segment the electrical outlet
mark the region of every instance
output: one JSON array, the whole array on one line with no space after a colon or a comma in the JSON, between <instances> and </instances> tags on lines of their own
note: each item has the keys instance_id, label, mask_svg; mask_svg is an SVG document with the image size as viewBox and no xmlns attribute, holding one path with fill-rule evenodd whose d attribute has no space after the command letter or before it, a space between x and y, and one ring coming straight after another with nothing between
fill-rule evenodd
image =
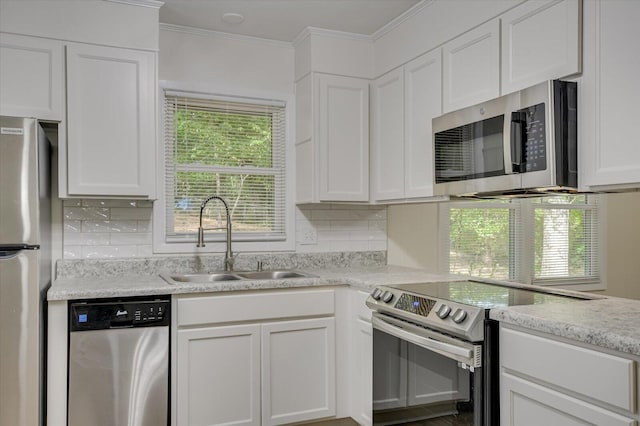
<instances>
[{"instance_id":1,"label":"electrical outlet","mask_svg":"<svg viewBox=\"0 0 640 426\"><path fill-rule=\"evenodd\" d=\"M306 245L317 244L317 231L313 228L306 228L301 231L300 239L299 243L303 245Z\"/></svg>"}]
</instances>

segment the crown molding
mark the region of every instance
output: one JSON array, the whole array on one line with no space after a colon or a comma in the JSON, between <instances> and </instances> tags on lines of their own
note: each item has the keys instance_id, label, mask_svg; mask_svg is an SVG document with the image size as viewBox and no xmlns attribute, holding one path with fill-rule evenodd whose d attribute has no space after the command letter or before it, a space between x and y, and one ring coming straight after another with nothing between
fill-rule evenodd
<instances>
[{"instance_id":1,"label":"crown molding","mask_svg":"<svg viewBox=\"0 0 640 426\"><path fill-rule=\"evenodd\" d=\"M153 8L158 9L165 4L163 1L153 0L105 0L105 1L130 5L137 6Z\"/></svg>"},{"instance_id":2,"label":"crown molding","mask_svg":"<svg viewBox=\"0 0 640 426\"><path fill-rule=\"evenodd\" d=\"M307 27L299 33L293 41L292 44L295 47L305 39L312 35L316 35L325 37L329 37L341 39L345 39L368 42L373 42L372 36L355 33L333 30L326 29L314 27Z\"/></svg>"},{"instance_id":3,"label":"crown molding","mask_svg":"<svg viewBox=\"0 0 640 426\"><path fill-rule=\"evenodd\" d=\"M160 30L176 32L205 37L244 41L249 42L263 44L283 48L293 48L292 43L283 41L262 38L250 36L229 33L179 25L160 23Z\"/></svg>"},{"instance_id":4,"label":"crown molding","mask_svg":"<svg viewBox=\"0 0 640 426\"><path fill-rule=\"evenodd\" d=\"M375 41L379 39L385 35L398 27L403 23L417 14L427 7L435 3L436 0L423 0L418 3L391 21L375 32L371 36L372 40Z\"/></svg>"}]
</instances>

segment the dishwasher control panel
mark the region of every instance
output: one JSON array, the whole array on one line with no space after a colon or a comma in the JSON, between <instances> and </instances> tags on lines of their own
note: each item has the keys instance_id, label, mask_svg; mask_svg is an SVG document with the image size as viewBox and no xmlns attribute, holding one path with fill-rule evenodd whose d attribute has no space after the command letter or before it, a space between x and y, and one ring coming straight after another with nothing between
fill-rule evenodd
<instances>
[{"instance_id":1,"label":"dishwasher control panel","mask_svg":"<svg viewBox=\"0 0 640 426\"><path fill-rule=\"evenodd\" d=\"M157 298L147 298L143 300L133 299L109 299L85 301L74 301L69 303L69 309L70 331L81 331L138 327L159 326L169 326L170 299L162 297Z\"/></svg>"}]
</instances>

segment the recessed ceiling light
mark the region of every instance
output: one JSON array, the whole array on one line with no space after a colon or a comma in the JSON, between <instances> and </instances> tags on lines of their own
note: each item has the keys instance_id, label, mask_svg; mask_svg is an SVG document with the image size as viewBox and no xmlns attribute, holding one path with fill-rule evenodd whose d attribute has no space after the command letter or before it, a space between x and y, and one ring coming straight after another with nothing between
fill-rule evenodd
<instances>
[{"instance_id":1,"label":"recessed ceiling light","mask_svg":"<svg viewBox=\"0 0 640 426\"><path fill-rule=\"evenodd\" d=\"M227 23L232 24L238 24L243 22L245 17L241 14L237 13L224 13L222 16L222 20Z\"/></svg>"}]
</instances>

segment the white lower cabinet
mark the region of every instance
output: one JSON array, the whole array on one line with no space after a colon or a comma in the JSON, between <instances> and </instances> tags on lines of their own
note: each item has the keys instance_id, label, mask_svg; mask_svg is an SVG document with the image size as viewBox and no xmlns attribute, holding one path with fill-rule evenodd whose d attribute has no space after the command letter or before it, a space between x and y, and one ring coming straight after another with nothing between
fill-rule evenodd
<instances>
[{"instance_id":1,"label":"white lower cabinet","mask_svg":"<svg viewBox=\"0 0 640 426\"><path fill-rule=\"evenodd\" d=\"M373 345L373 331L371 321L371 311L365 303L369 293L359 290L350 290L350 312L351 330L350 361L349 368L351 380L351 403L350 416L362 426L372 426L372 385L373 359L372 355Z\"/></svg>"},{"instance_id":2,"label":"white lower cabinet","mask_svg":"<svg viewBox=\"0 0 640 426\"><path fill-rule=\"evenodd\" d=\"M500 417L502 426L566 425L637 426L637 405L636 360L569 343L548 335L540 335L502 325L500 329Z\"/></svg>"},{"instance_id":3,"label":"white lower cabinet","mask_svg":"<svg viewBox=\"0 0 640 426\"><path fill-rule=\"evenodd\" d=\"M314 319L267 323L262 325L262 407L263 425L277 425L303 421L335 415L335 331L333 318Z\"/></svg>"},{"instance_id":4,"label":"white lower cabinet","mask_svg":"<svg viewBox=\"0 0 640 426\"><path fill-rule=\"evenodd\" d=\"M260 407L260 324L198 328L178 331L177 384L177 425L260 425L261 418Z\"/></svg>"},{"instance_id":5,"label":"white lower cabinet","mask_svg":"<svg viewBox=\"0 0 640 426\"><path fill-rule=\"evenodd\" d=\"M504 372L501 376L501 386L503 393L501 400L501 425L526 426L554 425L573 426L583 425L614 426L631 426L636 425L636 421L632 419L543 386Z\"/></svg>"},{"instance_id":6,"label":"white lower cabinet","mask_svg":"<svg viewBox=\"0 0 640 426\"><path fill-rule=\"evenodd\" d=\"M355 335L353 340L354 360L352 367L352 372L355 376L354 385L352 412L353 419L363 426L368 426L372 424L372 352L373 345L372 330L371 323L359 318L355 319Z\"/></svg>"},{"instance_id":7,"label":"white lower cabinet","mask_svg":"<svg viewBox=\"0 0 640 426\"><path fill-rule=\"evenodd\" d=\"M289 290L236 293L214 296L177 296L174 304L175 332L174 361L173 426L256 425L280 425L336 416L336 365L334 305L334 290ZM307 315L314 318L300 318Z\"/></svg>"}]
</instances>

